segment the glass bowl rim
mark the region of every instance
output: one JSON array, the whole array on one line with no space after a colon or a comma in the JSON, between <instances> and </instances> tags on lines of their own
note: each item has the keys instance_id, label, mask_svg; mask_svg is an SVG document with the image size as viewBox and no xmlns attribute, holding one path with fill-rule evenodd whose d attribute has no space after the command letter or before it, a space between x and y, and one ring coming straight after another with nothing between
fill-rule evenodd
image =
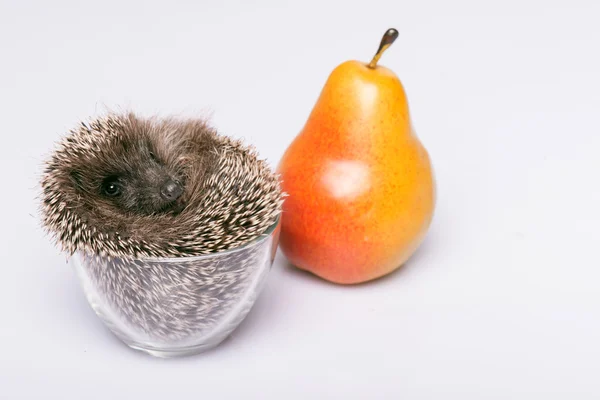
<instances>
[{"instance_id":1,"label":"glass bowl rim","mask_svg":"<svg viewBox=\"0 0 600 400\"><path fill-rule=\"evenodd\" d=\"M280 213L273 224L272 224L256 238L246 244L226 250L194 256L170 257L122 257L110 256L111 259L117 259L126 260L130 262L139 262L168 263L191 262L209 259L232 254L242 251L259 244L271 236L281 221L281 213ZM81 250L76 252L81 256L88 257L95 257L96 255L87 253Z\"/></svg>"}]
</instances>

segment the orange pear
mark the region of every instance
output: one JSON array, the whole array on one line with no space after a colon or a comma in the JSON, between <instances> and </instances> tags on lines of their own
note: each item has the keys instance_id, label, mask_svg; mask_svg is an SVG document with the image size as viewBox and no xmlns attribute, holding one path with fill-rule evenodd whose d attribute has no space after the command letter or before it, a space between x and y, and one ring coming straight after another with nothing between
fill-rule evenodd
<instances>
[{"instance_id":1,"label":"orange pear","mask_svg":"<svg viewBox=\"0 0 600 400\"><path fill-rule=\"evenodd\" d=\"M384 35L377 53L370 63L353 60L344 62L331 72L303 128L286 150L277 168L282 180L282 188L288 195L284 203L281 223L280 246L283 253L295 267L308 271L326 280L341 284L355 284L379 278L397 269L407 261L424 240L433 216L435 205L435 180L429 155L416 135L411 122L406 94L402 83L392 70L377 64L382 54L394 41L399 33L394 29L390 29Z\"/></svg>"}]
</instances>

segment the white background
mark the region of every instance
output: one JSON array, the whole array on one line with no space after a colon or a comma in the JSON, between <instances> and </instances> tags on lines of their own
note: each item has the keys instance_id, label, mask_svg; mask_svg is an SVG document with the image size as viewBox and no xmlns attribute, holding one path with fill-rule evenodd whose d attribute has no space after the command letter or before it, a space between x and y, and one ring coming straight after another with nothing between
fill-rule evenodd
<instances>
[{"instance_id":1,"label":"white background","mask_svg":"<svg viewBox=\"0 0 600 400\"><path fill-rule=\"evenodd\" d=\"M0 275L0 399L313 399L600 399L600 113L600 4L597 0L533 1L305 1L40 1L0 0L0 102L1 240L3 259ZM302 127L330 70L347 59L369 60L386 28L397 27L401 36L379 62L397 72L407 91L414 125L435 164L439 195L435 218L424 245L404 268L378 281L355 287L334 286L290 267L280 252L267 286L250 314L233 336L212 352L189 358L161 360L130 350L113 337L88 307L72 269L42 233L37 216L37 187L41 164L58 138L81 120L110 109L131 109L145 115L209 116L222 133L246 139L275 166L287 145Z\"/></svg>"}]
</instances>

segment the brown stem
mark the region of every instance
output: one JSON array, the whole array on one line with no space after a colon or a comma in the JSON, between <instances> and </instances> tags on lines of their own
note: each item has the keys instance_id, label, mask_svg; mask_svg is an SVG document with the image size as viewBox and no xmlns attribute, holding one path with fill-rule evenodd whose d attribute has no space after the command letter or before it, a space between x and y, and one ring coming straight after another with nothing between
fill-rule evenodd
<instances>
[{"instance_id":1,"label":"brown stem","mask_svg":"<svg viewBox=\"0 0 600 400\"><path fill-rule=\"evenodd\" d=\"M383 53L387 48L391 46L398 36L398 31L393 28L389 28L383 36L376 54L375 55L369 64L369 68L374 68L381 57Z\"/></svg>"}]
</instances>

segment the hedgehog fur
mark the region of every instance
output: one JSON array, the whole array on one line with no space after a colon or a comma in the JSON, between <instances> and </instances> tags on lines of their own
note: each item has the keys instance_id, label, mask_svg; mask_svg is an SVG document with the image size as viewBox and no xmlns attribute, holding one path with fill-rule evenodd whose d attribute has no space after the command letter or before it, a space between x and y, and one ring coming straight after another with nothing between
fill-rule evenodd
<instances>
[{"instance_id":1,"label":"hedgehog fur","mask_svg":"<svg viewBox=\"0 0 600 400\"><path fill-rule=\"evenodd\" d=\"M111 114L82 123L64 138L46 164L42 179L42 215L44 227L61 249L71 255L76 251L106 256L135 258L154 257L177 257L201 255L226 250L246 244L257 237L275 222L280 212L284 196L280 189L278 178L258 156L253 147L244 146L242 142L219 134L203 120L179 120L172 118L154 119L137 117L133 113ZM100 194L102 182L108 177L123 174L134 177L150 163L158 165L169 176L181 183L182 192L175 202L160 210L148 210L143 205L144 195L131 201L127 208Z\"/></svg>"}]
</instances>

